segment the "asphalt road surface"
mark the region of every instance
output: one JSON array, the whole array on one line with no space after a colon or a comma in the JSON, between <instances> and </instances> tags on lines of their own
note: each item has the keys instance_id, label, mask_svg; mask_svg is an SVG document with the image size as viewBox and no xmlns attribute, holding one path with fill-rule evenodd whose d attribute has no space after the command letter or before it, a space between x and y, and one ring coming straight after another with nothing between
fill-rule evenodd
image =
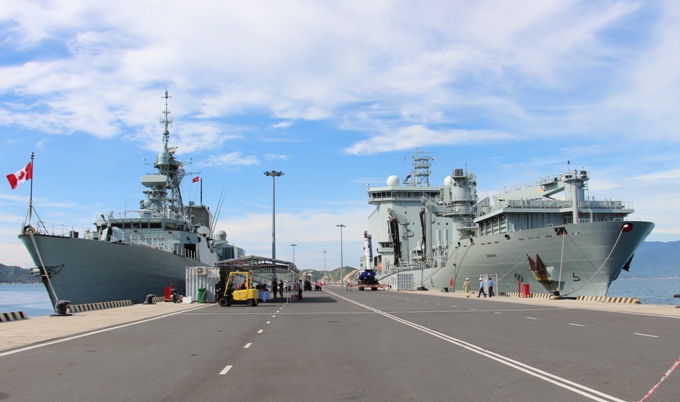
<instances>
[{"instance_id":1,"label":"asphalt road surface","mask_svg":"<svg viewBox=\"0 0 680 402\"><path fill-rule=\"evenodd\" d=\"M0 400L15 401L219 401L570 401L639 401L663 376L680 356L679 319L630 314L494 302L482 299L449 298L426 294L379 291L346 291L334 286L319 292L305 292L303 300L287 304L278 299L255 307L206 305L154 320L147 320L57 342L0 357ZM647 401L680 401L680 372L673 372Z\"/></svg>"}]
</instances>

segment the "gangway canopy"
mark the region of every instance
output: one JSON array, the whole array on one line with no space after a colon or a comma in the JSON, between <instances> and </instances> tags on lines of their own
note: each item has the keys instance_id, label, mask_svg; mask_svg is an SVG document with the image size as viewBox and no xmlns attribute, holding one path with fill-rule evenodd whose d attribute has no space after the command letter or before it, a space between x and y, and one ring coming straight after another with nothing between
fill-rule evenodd
<instances>
[{"instance_id":1,"label":"gangway canopy","mask_svg":"<svg viewBox=\"0 0 680 402\"><path fill-rule=\"evenodd\" d=\"M299 274L299 271L294 263L287 261L274 259L266 257L251 255L252 256L247 256L219 261L215 263L214 267L221 270L234 271L246 270L256 273L264 273L269 272L273 273L282 272L294 274Z\"/></svg>"}]
</instances>

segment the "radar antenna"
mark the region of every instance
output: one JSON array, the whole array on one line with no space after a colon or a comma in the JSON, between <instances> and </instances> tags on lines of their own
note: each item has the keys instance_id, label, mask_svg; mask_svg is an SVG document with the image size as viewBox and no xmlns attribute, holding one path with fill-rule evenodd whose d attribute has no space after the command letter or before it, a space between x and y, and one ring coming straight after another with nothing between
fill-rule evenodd
<instances>
[{"instance_id":1,"label":"radar antenna","mask_svg":"<svg viewBox=\"0 0 680 402\"><path fill-rule=\"evenodd\" d=\"M163 97L161 97L165 99L165 109L166 110L162 111L163 115L160 120L160 124L164 127L163 138L164 146L164 150L166 151L168 150L169 128L173 122L172 118L170 115L171 112L168 109L168 98L172 98L169 94L167 88Z\"/></svg>"}]
</instances>

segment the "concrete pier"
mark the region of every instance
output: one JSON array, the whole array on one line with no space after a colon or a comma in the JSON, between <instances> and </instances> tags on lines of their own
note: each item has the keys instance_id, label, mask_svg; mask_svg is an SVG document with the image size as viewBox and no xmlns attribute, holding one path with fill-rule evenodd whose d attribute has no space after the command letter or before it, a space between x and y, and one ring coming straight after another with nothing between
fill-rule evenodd
<instances>
[{"instance_id":1,"label":"concrete pier","mask_svg":"<svg viewBox=\"0 0 680 402\"><path fill-rule=\"evenodd\" d=\"M96 399L150 401L250 399L279 401L320 400L409 400L428 401L461 400L518 401L535 400L568 401L638 401L658 382L680 356L677 349L680 309L670 306L503 297L479 298L458 293L426 292L349 292L331 285L322 292L304 292L303 300L287 303L281 298L254 307L161 303L85 312L66 317L40 317L0 324L0 397L9 400L85 400ZM676 400L680 392L680 371L661 384L649 400Z\"/></svg>"}]
</instances>

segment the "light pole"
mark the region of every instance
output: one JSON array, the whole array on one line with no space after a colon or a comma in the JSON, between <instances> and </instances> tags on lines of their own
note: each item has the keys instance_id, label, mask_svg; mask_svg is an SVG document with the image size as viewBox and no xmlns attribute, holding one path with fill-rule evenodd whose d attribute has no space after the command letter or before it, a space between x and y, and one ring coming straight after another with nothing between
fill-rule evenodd
<instances>
[{"instance_id":1,"label":"light pole","mask_svg":"<svg viewBox=\"0 0 680 402\"><path fill-rule=\"evenodd\" d=\"M347 226L343 224L338 224L340 225L335 225L340 228L341 240L341 274L340 278L341 282L341 286L343 287L346 285L344 284L343 271L344 264L343 257L343 244L342 229Z\"/></svg>"},{"instance_id":2,"label":"light pole","mask_svg":"<svg viewBox=\"0 0 680 402\"><path fill-rule=\"evenodd\" d=\"M272 213L272 260L276 260L276 253L275 230L275 181L276 177L279 177L285 174L279 171L271 170L263 173L268 177L272 177L273 181L273 187L272 194L273 192Z\"/></svg>"},{"instance_id":3,"label":"light pole","mask_svg":"<svg viewBox=\"0 0 680 402\"><path fill-rule=\"evenodd\" d=\"M295 246L296 248L297 244L291 244L291 245L293 248L293 263L295 266Z\"/></svg>"},{"instance_id":4,"label":"light pole","mask_svg":"<svg viewBox=\"0 0 680 402\"><path fill-rule=\"evenodd\" d=\"M323 282L325 286L326 280L326 250L323 250L324 256L324 271Z\"/></svg>"}]
</instances>

